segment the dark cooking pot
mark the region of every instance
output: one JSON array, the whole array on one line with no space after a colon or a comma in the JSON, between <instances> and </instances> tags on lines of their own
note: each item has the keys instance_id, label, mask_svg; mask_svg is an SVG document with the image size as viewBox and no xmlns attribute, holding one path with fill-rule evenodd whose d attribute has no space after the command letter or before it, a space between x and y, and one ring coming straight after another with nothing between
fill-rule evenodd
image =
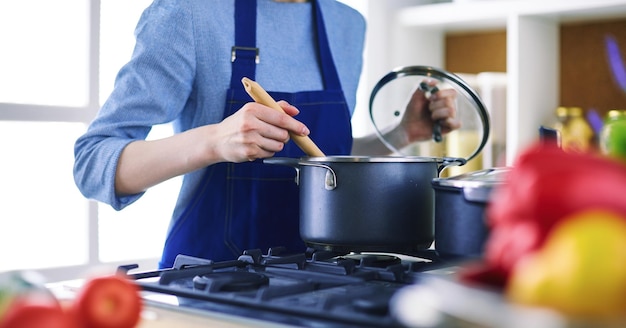
<instances>
[{"instance_id":1,"label":"dark cooking pot","mask_svg":"<svg viewBox=\"0 0 626 328\"><path fill-rule=\"evenodd\" d=\"M448 178L439 178L433 179L432 184L435 191L435 249L442 258L472 258L482 256L485 242L490 234L485 218L485 210L490 200L493 190L503 183L510 168L504 167L499 167L467 173Z\"/></svg>"},{"instance_id":2,"label":"dark cooking pot","mask_svg":"<svg viewBox=\"0 0 626 328\"><path fill-rule=\"evenodd\" d=\"M300 189L300 235L308 247L339 252L362 251L411 252L430 247L433 241L433 227L434 196L430 183L444 167L451 165L459 165L465 163L465 159L456 158L398 157L375 157L332 156L301 159L289 158L267 158L264 163L288 165L297 169L296 179Z\"/></svg>"},{"instance_id":3,"label":"dark cooking pot","mask_svg":"<svg viewBox=\"0 0 626 328\"><path fill-rule=\"evenodd\" d=\"M370 116L381 141L393 152L402 156L367 157L363 156L336 156L295 158L267 158L264 163L288 165L296 169L296 181L299 185L300 196L300 236L309 247L337 252L354 252L369 251L409 253L430 247L434 239L434 191L430 182L445 168L452 165L462 165L482 151L489 133L489 119L484 106L475 92L457 76L436 68L421 66L411 66L394 70L382 78L373 89L370 100ZM425 79L438 80L440 88L453 87L458 91L457 101L478 114L476 119L482 123L482 139L472 153L452 157L404 155L387 142L380 131L383 127L376 124L372 108L376 95L383 94L383 112L376 115L386 127L398 123L397 119L402 117L399 110L389 112L391 108L404 108L406 104L385 104L388 99L407 99L413 92L415 86ZM403 84L410 87L399 89L382 87L386 85L398 86ZM409 79L398 81L402 77Z\"/></svg>"}]
</instances>

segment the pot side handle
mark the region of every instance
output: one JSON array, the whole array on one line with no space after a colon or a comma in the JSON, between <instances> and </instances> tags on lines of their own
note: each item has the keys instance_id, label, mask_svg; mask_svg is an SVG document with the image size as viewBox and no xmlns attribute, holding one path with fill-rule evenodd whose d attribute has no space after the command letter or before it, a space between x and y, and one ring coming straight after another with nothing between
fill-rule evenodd
<instances>
[{"instance_id":1,"label":"pot side handle","mask_svg":"<svg viewBox=\"0 0 626 328\"><path fill-rule=\"evenodd\" d=\"M300 166L311 166L318 167L326 169L326 172L324 185L326 190L334 190L337 186L337 176L334 170L329 166L324 164L318 163L313 163L293 158L276 157L274 158L267 158L263 160L264 163L269 164L274 164L285 165L293 167L296 171L296 176L295 181L297 185L299 185L300 175Z\"/></svg>"},{"instance_id":2,"label":"pot side handle","mask_svg":"<svg viewBox=\"0 0 626 328\"><path fill-rule=\"evenodd\" d=\"M445 169L452 166L462 166L466 164L468 160L464 158L450 157L445 157L442 159L442 163L438 166L438 176Z\"/></svg>"},{"instance_id":3,"label":"pot side handle","mask_svg":"<svg viewBox=\"0 0 626 328\"><path fill-rule=\"evenodd\" d=\"M274 164L290 166L296 169L299 169L300 165L300 159L295 158L283 157L272 157L268 158L264 158L263 161L266 164Z\"/></svg>"},{"instance_id":4,"label":"pot side handle","mask_svg":"<svg viewBox=\"0 0 626 328\"><path fill-rule=\"evenodd\" d=\"M299 160L295 158L279 157L270 157L272 158L267 158L263 159L263 163L267 164L280 165L284 165L289 166L294 168L296 172L296 175L294 181L297 185L299 185L300 175L300 167Z\"/></svg>"}]
</instances>

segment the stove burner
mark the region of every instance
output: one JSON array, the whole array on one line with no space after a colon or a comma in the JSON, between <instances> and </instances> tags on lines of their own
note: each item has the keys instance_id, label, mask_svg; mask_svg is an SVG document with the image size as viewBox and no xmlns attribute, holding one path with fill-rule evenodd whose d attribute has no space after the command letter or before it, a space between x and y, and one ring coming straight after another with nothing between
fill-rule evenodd
<instances>
[{"instance_id":1,"label":"stove burner","mask_svg":"<svg viewBox=\"0 0 626 328\"><path fill-rule=\"evenodd\" d=\"M352 253L347 255L341 256L340 259L345 259L352 260L363 267L370 267L385 268L389 267L393 265L401 264L401 259L395 256L390 255L376 254L370 254Z\"/></svg>"},{"instance_id":2,"label":"stove burner","mask_svg":"<svg viewBox=\"0 0 626 328\"><path fill-rule=\"evenodd\" d=\"M210 292L235 292L252 290L256 290L263 286L269 285L269 278L262 274L253 272L235 271L229 272L218 272L208 273L201 276L195 276L193 279L193 283L194 289L202 290Z\"/></svg>"}]
</instances>

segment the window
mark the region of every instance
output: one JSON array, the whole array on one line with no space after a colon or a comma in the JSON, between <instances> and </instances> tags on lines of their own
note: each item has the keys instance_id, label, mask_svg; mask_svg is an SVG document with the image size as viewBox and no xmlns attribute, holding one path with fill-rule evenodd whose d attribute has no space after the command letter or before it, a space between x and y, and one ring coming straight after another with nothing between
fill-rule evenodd
<instances>
[{"instance_id":1,"label":"window","mask_svg":"<svg viewBox=\"0 0 626 328\"><path fill-rule=\"evenodd\" d=\"M82 134L102 103L111 91L117 70L129 59L134 43L133 31L143 9L149 5L150 0L77 1L73 0L12 0L0 2L0 81L0 149L2 156L0 167L0 270L38 269L51 281L80 276L91 266L110 263L118 264L145 259L142 264L156 267L180 180L174 179L148 191L142 199L125 211L115 212L107 205L85 200L74 184L72 174L74 141ZM150 137L160 137L172 132L168 126L155 127Z\"/></svg>"},{"instance_id":2,"label":"window","mask_svg":"<svg viewBox=\"0 0 626 328\"><path fill-rule=\"evenodd\" d=\"M0 231L0 270L35 267L36 268L79 265L87 262L89 253L87 235L88 227L87 212L88 206L74 185L72 176L73 154L73 142L85 130L82 123L64 122L0 121L0 134L2 158L0 162Z\"/></svg>"},{"instance_id":3,"label":"window","mask_svg":"<svg viewBox=\"0 0 626 328\"><path fill-rule=\"evenodd\" d=\"M0 270L24 268L47 268L57 266L76 266L89 262L88 217L88 204L74 187L71 169L73 162L73 141L85 130L82 121L90 112L90 49L90 2L82 1L62 0L51 2L43 0L15 0L0 2L0 42L3 50L0 55L0 148L2 159L0 163L0 232Z\"/></svg>"},{"instance_id":4,"label":"window","mask_svg":"<svg viewBox=\"0 0 626 328\"><path fill-rule=\"evenodd\" d=\"M60 0L56 1L28 0L9 0L0 2L0 42L3 50L0 56L0 102L35 105L74 107L83 107L87 105L89 95L88 91L89 81L89 1Z\"/></svg>"}]
</instances>

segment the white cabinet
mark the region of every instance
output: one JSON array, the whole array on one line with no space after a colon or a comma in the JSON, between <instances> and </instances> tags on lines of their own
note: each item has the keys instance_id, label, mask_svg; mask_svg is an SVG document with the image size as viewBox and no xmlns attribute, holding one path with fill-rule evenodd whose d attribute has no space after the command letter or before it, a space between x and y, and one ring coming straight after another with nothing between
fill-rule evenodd
<instances>
[{"instance_id":1,"label":"white cabinet","mask_svg":"<svg viewBox=\"0 0 626 328\"><path fill-rule=\"evenodd\" d=\"M626 0L471 0L408 7L399 11L395 21L396 35L401 42L394 42L394 64L399 65L421 64L444 67L445 35L450 32L475 31L490 29L507 29L507 133L507 164L511 164L520 149L537 139L539 126L549 123L559 100L559 25L564 22L593 21L626 17Z\"/></svg>"}]
</instances>

